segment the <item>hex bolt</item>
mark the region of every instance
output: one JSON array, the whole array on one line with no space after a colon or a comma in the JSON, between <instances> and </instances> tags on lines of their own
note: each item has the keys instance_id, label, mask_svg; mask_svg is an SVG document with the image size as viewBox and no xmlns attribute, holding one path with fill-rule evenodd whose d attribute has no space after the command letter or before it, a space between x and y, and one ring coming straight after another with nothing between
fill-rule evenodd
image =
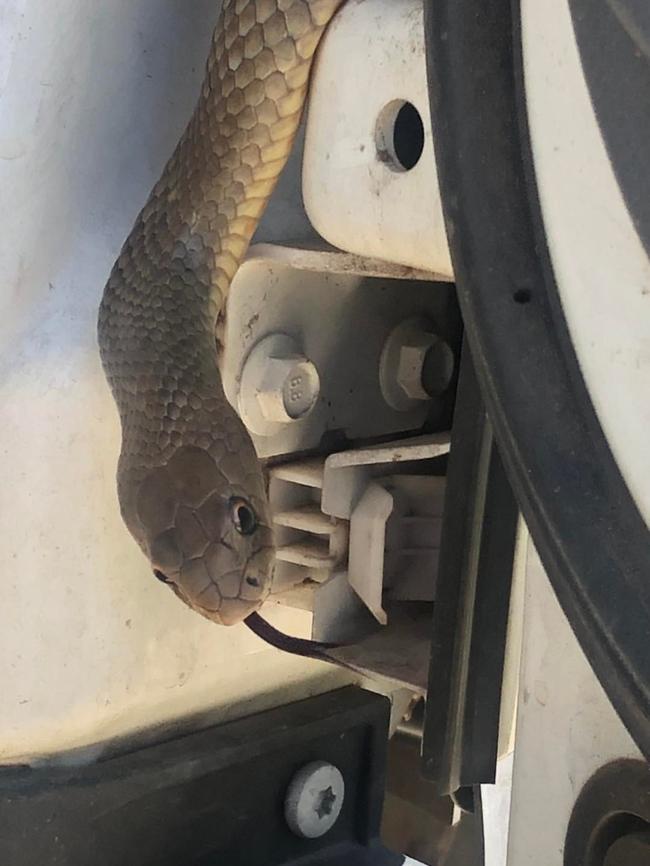
<instances>
[{"instance_id":1,"label":"hex bolt","mask_svg":"<svg viewBox=\"0 0 650 866\"><path fill-rule=\"evenodd\" d=\"M253 347L242 368L238 398L239 414L249 430L259 435L272 435L278 433L284 425L305 418L315 405L320 393L320 378L315 365L300 352L300 348L292 337L277 332L265 337Z\"/></svg>"},{"instance_id":2,"label":"hex bolt","mask_svg":"<svg viewBox=\"0 0 650 866\"><path fill-rule=\"evenodd\" d=\"M341 772L332 764L322 761L316 761L306 765L297 772L290 783L285 798L285 818L292 832L300 837L312 839L321 837L334 826L340 814L344 799L345 785Z\"/></svg>"},{"instance_id":3,"label":"hex bolt","mask_svg":"<svg viewBox=\"0 0 650 866\"><path fill-rule=\"evenodd\" d=\"M397 382L406 396L413 400L429 400L430 396L424 388L422 378L426 357L429 350L434 346L438 339L433 333L414 333L407 342L400 347L396 373Z\"/></svg>"},{"instance_id":4,"label":"hex bolt","mask_svg":"<svg viewBox=\"0 0 650 866\"><path fill-rule=\"evenodd\" d=\"M453 377L455 366L455 359L453 351L445 341L438 338L427 351L424 360L421 375L421 380L424 390L431 398L441 396L449 387Z\"/></svg>"},{"instance_id":5,"label":"hex bolt","mask_svg":"<svg viewBox=\"0 0 650 866\"><path fill-rule=\"evenodd\" d=\"M269 357L256 396L263 417L269 422L287 423L305 416L312 408L319 394L319 377L316 369L312 362L299 355L286 357Z\"/></svg>"},{"instance_id":6,"label":"hex bolt","mask_svg":"<svg viewBox=\"0 0 650 866\"><path fill-rule=\"evenodd\" d=\"M417 317L400 323L389 335L384 345L380 362L380 382L383 395L389 405L398 411L407 411L415 409L424 402L443 393L449 385L453 375L455 361L453 353L445 341L438 337L428 321Z\"/></svg>"}]
</instances>

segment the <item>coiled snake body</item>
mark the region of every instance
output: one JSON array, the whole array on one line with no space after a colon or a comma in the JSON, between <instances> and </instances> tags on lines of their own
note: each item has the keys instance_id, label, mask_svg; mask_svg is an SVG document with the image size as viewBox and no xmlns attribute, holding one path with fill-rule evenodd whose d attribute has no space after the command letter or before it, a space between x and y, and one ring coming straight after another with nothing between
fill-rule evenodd
<instances>
[{"instance_id":1,"label":"coiled snake body","mask_svg":"<svg viewBox=\"0 0 650 866\"><path fill-rule=\"evenodd\" d=\"M271 588L274 558L273 535L263 472L248 433L224 395L218 366L217 325L224 312L227 292L290 151L305 102L311 65L320 37L342 0L225 0L214 34L198 105L182 137L127 240L108 280L100 307L98 334L102 362L122 420L122 445L117 472L120 507L126 525L150 561L157 577L168 584L184 602L211 620L225 624L237 623L259 607Z\"/></svg>"}]
</instances>

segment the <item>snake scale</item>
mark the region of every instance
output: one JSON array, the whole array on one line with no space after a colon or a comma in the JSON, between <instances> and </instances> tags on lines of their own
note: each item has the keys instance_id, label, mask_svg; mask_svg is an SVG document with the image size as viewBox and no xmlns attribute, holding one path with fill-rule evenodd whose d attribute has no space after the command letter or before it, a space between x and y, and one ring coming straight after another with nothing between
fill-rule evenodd
<instances>
[{"instance_id":1,"label":"snake scale","mask_svg":"<svg viewBox=\"0 0 650 866\"><path fill-rule=\"evenodd\" d=\"M307 95L311 66L321 35L343 0L225 0L213 36L200 96L188 125L126 241L105 288L99 314L98 335L102 363L121 417L122 444L117 473L119 504L124 521L157 575L189 606L211 620L230 626L256 612L272 588L274 562L273 534L264 473L247 430L224 396L219 369L217 333L221 332L228 291L293 144Z\"/></svg>"}]
</instances>

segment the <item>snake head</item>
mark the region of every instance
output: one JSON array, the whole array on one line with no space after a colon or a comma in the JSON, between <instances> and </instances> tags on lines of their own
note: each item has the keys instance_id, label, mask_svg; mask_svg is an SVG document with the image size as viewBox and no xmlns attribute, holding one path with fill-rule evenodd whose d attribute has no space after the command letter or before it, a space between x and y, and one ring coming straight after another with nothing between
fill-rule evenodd
<instances>
[{"instance_id":1,"label":"snake head","mask_svg":"<svg viewBox=\"0 0 650 866\"><path fill-rule=\"evenodd\" d=\"M211 620L226 625L235 624L260 607L269 592L273 574L274 552L272 533L261 471L245 474L244 463L233 454L225 467L207 451L194 446L185 446L178 449L166 464L150 470L138 486L135 502L135 516L124 515L128 526L149 559L156 577L169 586L189 606Z\"/></svg>"}]
</instances>

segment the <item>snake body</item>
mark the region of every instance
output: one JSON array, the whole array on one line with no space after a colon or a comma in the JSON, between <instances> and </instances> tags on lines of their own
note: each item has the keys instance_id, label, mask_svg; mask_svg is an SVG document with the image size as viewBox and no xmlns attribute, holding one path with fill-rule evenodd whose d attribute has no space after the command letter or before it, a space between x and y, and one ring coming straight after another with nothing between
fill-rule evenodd
<instances>
[{"instance_id":1,"label":"snake body","mask_svg":"<svg viewBox=\"0 0 650 866\"><path fill-rule=\"evenodd\" d=\"M119 503L124 522L152 565L155 574L187 604L211 620L227 625L241 621L260 606L272 586L274 557L273 535L264 474L247 430L224 396L219 369L217 335L222 324L228 290L290 151L305 102L313 57L325 28L343 0L225 0L213 37L199 100L188 125L126 241L105 288L99 314L98 335L102 363L121 417L122 441L117 474Z\"/></svg>"}]
</instances>

